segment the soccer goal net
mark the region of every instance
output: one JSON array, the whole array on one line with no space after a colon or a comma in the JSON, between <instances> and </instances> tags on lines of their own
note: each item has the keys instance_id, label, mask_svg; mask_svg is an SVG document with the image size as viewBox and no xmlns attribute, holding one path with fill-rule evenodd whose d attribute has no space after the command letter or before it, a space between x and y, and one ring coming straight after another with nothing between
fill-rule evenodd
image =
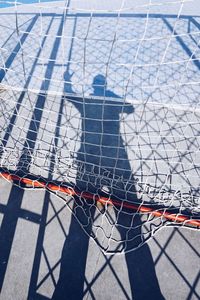
<instances>
[{"instance_id":1,"label":"soccer goal net","mask_svg":"<svg viewBox=\"0 0 200 300\"><path fill-rule=\"evenodd\" d=\"M200 4L194 0L115 0L111 1L83 0L46 2L22 0L22 2L0 1L0 175L23 187L36 188L45 188L54 193L64 200L86 233L98 243L105 253L126 252L136 249L142 245L162 227L174 225L198 229L200 225L200 74Z\"/></svg>"}]
</instances>

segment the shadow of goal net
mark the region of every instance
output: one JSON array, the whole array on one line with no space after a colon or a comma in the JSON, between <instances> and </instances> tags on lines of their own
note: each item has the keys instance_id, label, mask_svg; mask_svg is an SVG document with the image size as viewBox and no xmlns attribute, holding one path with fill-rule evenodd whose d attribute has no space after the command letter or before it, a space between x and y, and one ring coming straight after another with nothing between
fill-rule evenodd
<instances>
[{"instance_id":1,"label":"shadow of goal net","mask_svg":"<svg viewBox=\"0 0 200 300\"><path fill-rule=\"evenodd\" d=\"M29 4L4 2L0 7L0 166L1 176L14 182L24 188L45 188L62 198L84 230L101 248L105 253L127 252L138 248L153 236L157 230L166 226L182 226L198 230L200 225L200 187L199 183L200 163L200 108L199 104L200 88L200 5L198 11L195 1L134 1L116 0L103 3L96 1L42 2Z\"/></svg>"}]
</instances>

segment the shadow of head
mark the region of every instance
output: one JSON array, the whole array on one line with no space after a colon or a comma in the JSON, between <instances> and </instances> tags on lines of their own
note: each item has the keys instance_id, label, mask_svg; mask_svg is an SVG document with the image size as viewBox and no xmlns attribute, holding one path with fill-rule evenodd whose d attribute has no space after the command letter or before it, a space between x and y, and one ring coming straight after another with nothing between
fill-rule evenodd
<instances>
[{"instance_id":1,"label":"shadow of head","mask_svg":"<svg viewBox=\"0 0 200 300\"><path fill-rule=\"evenodd\" d=\"M101 74L97 74L93 79L92 85L93 91L92 95L96 96L105 97L107 101L105 102L104 100L104 104L105 116L108 112L109 110L110 114L111 120L117 118L114 115L121 113L130 114L134 112L134 108L132 104L126 102L126 99L117 94L113 91L108 89L107 86L107 81L105 76ZM111 103L109 99L109 98L113 98Z\"/></svg>"},{"instance_id":2,"label":"shadow of head","mask_svg":"<svg viewBox=\"0 0 200 300\"><path fill-rule=\"evenodd\" d=\"M101 74L99 74L94 77L92 85L93 89L93 94L99 96L104 96L107 90L107 81L105 76Z\"/></svg>"}]
</instances>

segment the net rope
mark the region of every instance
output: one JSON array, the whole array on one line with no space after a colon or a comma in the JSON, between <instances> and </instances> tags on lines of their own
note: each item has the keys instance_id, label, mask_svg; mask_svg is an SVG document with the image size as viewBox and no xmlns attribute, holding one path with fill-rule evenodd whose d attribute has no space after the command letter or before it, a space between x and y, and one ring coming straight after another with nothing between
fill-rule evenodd
<instances>
[{"instance_id":1,"label":"net rope","mask_svg":"<svg viewBox=\"0 0 200 300\"><path fill-rule=\"evenodd\" d=\"M194 10L196 0L165 1L161 0L117 0L113 1L81 0L30 3L24 2L0 1L0 163L0 173L2 177L11 180L24 188L46 188L64 201L84 230L101 248L105 253L127 252L137 249L152 237L160 229L167 226L182 226L199 230L200 218L200 187L199 183L200 167L200 109L199 105L200 83L200 11Z\"/></svg>"}]
</instances>

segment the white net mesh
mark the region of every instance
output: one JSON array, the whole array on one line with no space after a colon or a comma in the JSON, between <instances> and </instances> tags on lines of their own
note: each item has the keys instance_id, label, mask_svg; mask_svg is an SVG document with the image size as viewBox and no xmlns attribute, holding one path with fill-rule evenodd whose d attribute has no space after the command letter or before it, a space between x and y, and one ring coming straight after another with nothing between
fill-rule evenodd
<instances>
[{"instance_id":1,"label":"white net mesh","mask_svg":"<svg viewBox=\"0 0 200 300\"><path fill-rule=\"evenodd\" d=\"M55 192L64 199L84 229L101 247L105 252L114 252L129 251L137 248L150 238L157 230L164 226L180 224L178 216L187 216L180 225L189 225L188 219L199 219L200 207L199 193L200 153L200 109L199 105L200 83L199 71L200 65L200 8L197 1L178 0L174 1L154 0L74 1L64 2L41 2L27 5L17 2L0 2L0 31L1 35L0 56L0 165L2 174L14 174L19 176L17 181L22 185L24 177L43 182L55 184L61 190ZM61 189L64 186L71 186L76 195L65 197ZM142 212L142 207L147 207L151 210L147 213ZM167 213L174 214L175 218L166 218ZM101 204L97 200L101 197L106 200ZM129 209L129 204L137 207Z\"/></svg>"}]
</instances>

